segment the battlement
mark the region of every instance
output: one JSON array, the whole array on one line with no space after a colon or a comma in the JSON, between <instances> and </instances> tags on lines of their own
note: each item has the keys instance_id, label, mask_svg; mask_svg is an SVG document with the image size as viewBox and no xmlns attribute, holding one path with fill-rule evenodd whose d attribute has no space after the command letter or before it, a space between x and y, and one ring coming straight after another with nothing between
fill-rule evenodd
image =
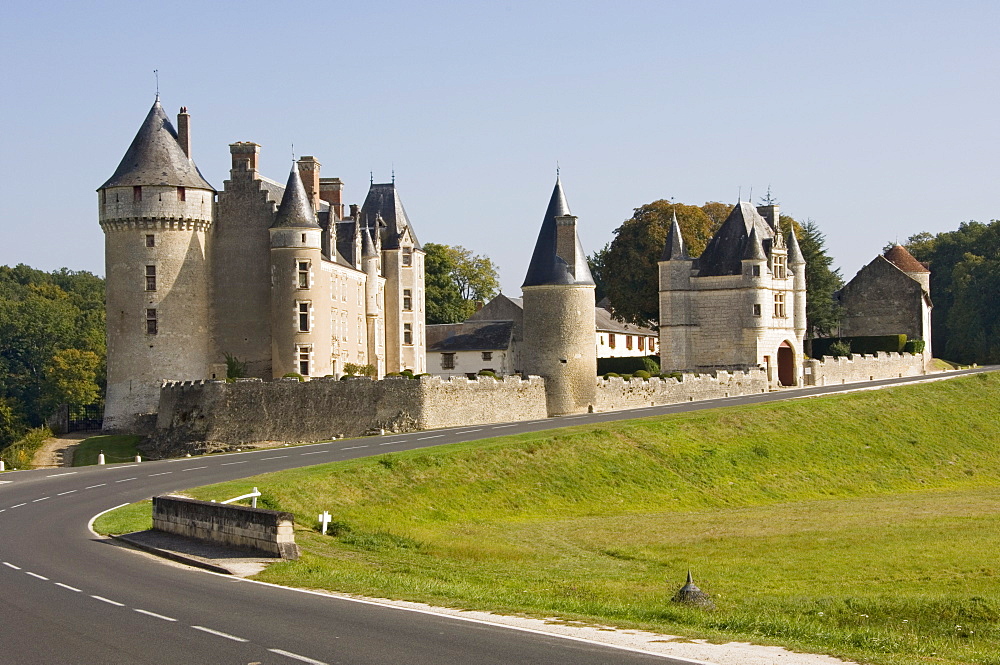
<instances>
[{"instance_id":1,"label":"battlement","mask_svg":"<svg viewBox=\"0 0 1000 665\"><path fill-rule=\"evenodd\" d=\"M720 370L710 373L683 373L680 378L651 378L647 380L634 377L628 380L619 377L597 378L597 390L596 411L604 411L665 405L693 401L763 393L768 391L768 381L766 372L758 367L744 370L732 371Z\"/></svg>"},{"instance_id":2,"label":"battlement","mask_svg":"<svg viewBox=\"0 0 1000 665\"><path fill-rule=\"evenodd\" d=\"M887 352L879 352L875 354L855 354L837 357L825 356L821 360L809 359L804 362L805 385L830 385L923 375L927 373L925 354L918 354Z\"/></svg>"}]
</instances>

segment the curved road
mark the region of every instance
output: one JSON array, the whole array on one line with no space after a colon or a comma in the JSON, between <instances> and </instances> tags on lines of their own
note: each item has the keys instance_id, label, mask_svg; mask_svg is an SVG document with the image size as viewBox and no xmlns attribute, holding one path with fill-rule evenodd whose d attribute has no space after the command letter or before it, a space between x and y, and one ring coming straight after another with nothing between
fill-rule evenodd
<instances>
[{"instance_id":1,"label":"curved road","mask_svg":"<svg viewBox=\"0 0 1000 665\"><path fill-rule=\"evenodd\" d=\"M0 473L0 663L35 664L272 664L316 663L447 665L533 663L576 665L657 663L678 665L687 661L499 626L276 587L236 578L152 563L148 558L93 537L87 524L96 513L158 494L268 472L388 452L587 423L603 422L912 382L923 377L841 386L788 390L775 393L521 423L474 426L221 455L98 467ZM998 369L992 367L948 373L946 377Z\"/></svg>"}]
</instances>

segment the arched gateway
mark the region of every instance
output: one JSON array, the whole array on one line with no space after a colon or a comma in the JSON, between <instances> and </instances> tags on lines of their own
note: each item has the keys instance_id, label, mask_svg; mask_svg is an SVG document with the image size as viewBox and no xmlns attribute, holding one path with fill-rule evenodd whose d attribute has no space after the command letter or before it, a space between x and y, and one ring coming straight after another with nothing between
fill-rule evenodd
<instances>
[{"instance_id":1,"label":"arched gateway","mask_svg":"<svg viewBox=\"0 0 1000 665\"><path fill-rule=\"evenodd\" d=\"M796 386L795 357L794 349L791 344L786 340L779 346L777 354L778 376L780 386Z\"/></svg>"}]
</instances>

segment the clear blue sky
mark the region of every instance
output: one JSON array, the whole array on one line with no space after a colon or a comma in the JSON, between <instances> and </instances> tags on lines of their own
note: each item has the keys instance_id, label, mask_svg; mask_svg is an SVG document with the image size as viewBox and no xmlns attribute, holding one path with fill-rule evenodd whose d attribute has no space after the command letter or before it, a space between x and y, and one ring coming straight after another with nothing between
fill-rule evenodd
<instances>
[{"instance_id":1,"label":"clear blue sky","mask_svg":"<svg viewBox=\"0 0 1000 665\"><path fill-rule=\"evenodd\" d=\"M1000 136L1000 3L995 2L402 2L8 2L0 28L0 215L0 264L24 263L47 270L63 267L103 274L103 235L97 223L96 187L112 174L154 98L153 68L159 69L161 98L171 116L184 104L192 114L193 156L208 180L221 190L229 168L228 144L240 140L261 143L264 175L283 181L290 165L291 149L320 159L323 175L344 178L347 202L362 202L372 170L377 181L388 181L392 171L420 241L463 245L500 265L504 292L517 295L554 180L556 161L588 253L612 239L614 229L643 203L670 196L683 203L735 202L739 189L757 199L769 186L787 214L815 220L827 235L829 251L848 279L888 243L920 231L948 231L964 221L1000 218L998 143Z\"/></svg>"}]
</instances>

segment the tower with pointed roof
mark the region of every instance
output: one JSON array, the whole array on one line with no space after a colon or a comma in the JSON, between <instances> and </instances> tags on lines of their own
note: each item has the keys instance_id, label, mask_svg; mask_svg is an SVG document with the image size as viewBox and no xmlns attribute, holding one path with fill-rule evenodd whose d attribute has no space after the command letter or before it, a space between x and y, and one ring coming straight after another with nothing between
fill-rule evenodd
<instances>
[{"instance_id":1,"label":"tower with pointed roof","mask_svg":"<svg viewBox=\"0 0 1000 665\"><path fill-rule=\"evenodd\" d=\"M539 375L545 378L547 409L550 416L586 412L594 405L596 392L595 303L595 284L577 234L577 218L571 214L558 176L542 224L522 288L524 319L522 362L525 373Z\"/></svg>"},{"instance_id":2,"label":"tower with pointed roof","mask_svg":"<svg viewBox=\"0 0 1000 665\"><path fill-rule=\"evenodd\" d=\"M779 225L778 205L755 206L740 201L697 259L688 257L675 215L659 265L660 333L661 370L666 371L694 371L737 370L764 367L773 385L801 385L802 340L805 333L805 263L793 232L787 244Z\"/></svg>"},{"instance_id":3,"label":"tower with pointed roof","mask_svg":"<svg viewBox=\"0 0 1000 665\"><path fill-rule=\"evenodd\" d=\"M149 426L150 415L156 412L162 379L190 380L206 378L210 354L209 265L208 240L213 223L215 191L190 158L187 109L182 109L177 121L183 130L180 137L162 108L158 96L113 175L98 188L99 222L105 234L107 333L107 387L104 426L107 431L134 431Z\"/></svg>"}]
</instances>

